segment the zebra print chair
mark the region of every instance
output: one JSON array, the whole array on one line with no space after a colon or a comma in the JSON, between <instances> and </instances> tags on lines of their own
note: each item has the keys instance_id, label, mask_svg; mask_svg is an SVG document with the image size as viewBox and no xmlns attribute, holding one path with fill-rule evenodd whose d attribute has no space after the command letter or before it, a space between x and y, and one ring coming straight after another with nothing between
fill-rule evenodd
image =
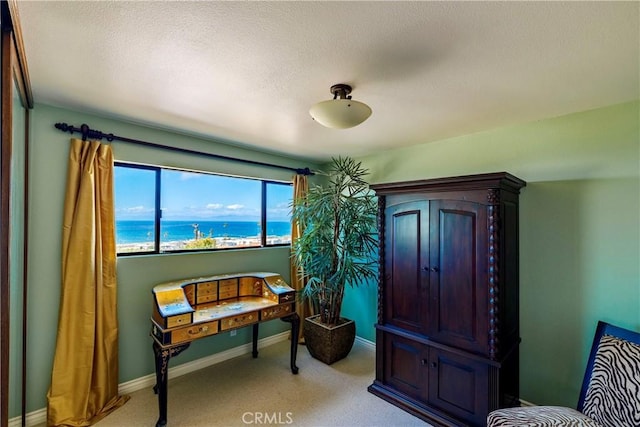
<instances>
[{"instance_id":1,"label":"zebra print chair","mask_svg":"<svg viewBox=\"0 0 640 427\"><path fill-rule=\"evenodd\" d=\"M569 408L554 406L536 406L499 409L490 413L487 418L487 427L523 427L563 426L572 427L577 426L592 427L640 427L640 333L629 331L604 322L599 322L596 331L584 378L578 403L577 411Z\"/></svg>"}]
</instances>

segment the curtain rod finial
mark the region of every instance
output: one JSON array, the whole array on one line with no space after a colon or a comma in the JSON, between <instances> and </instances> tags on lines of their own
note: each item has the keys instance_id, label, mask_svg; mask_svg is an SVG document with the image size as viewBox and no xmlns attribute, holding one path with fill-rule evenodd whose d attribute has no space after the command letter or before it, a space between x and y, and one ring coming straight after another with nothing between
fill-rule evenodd
<instances>
[{"instance_id":1,"label":"curtain rod finial","mask_svg":"<svg viewBox=\"0 0 640 427\"><path fill-rule=\"evenodd\" d=\"M313 175L315 174L309 169L311 168L305 167L307 168L302 168L296 169L296 173L300 175L304 175L308 176Z\"/></svg>"},{"instance_id":2,"label":"curtain rod finial","mask_svg":"<svg viewBox=\"0 0 640 427\"><path fill-rule=\"evenodd\" d=\"M66 123L57 123L53 126L58 129L64 132L66 132L73 133L73 126L70 126Z\"/></svg>"}]
</instances>

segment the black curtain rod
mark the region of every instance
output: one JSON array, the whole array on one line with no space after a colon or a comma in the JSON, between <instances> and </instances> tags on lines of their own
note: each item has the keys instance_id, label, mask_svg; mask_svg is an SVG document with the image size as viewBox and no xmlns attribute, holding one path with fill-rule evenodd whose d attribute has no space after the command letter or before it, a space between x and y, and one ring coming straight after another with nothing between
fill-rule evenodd
<instances>
[{"instance_id":1,"label":"black curtain rod","mask_svg":"<svg viewBox=\"0 0 640 427\"><path fill-rule=\"evenodd\" d=\"M156 148L172 151L210 157L223 160L239 162L256 165L293 171L297 174L302 175L315 175L308 167L304 168L295 168L273 164L250 160L242 159L199 151L169 146L135 139L118 136L111 133L107 134L97 130L91 129L87 124L83 124L78 128L66 123L56 123L54 127L64 132L75 133L80 133L82 136L82 140L93 139L101 140L104 138L110 142L115 140Z\"/></svg>"}]
</instances>

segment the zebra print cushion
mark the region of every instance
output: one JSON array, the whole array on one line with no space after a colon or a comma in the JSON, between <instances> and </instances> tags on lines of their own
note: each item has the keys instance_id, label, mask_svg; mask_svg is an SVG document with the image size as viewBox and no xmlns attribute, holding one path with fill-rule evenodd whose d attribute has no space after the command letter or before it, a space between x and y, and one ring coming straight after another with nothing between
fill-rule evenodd
<instances>
[{"instance_id":1,"label":"zebra print cushion","mask_svg":"<svg viewBox=\"0 0 640 427\"><path fill-rule=\"evenodd\" d=\"M640 427L640 346L622 339L604 335L600 340L582 411L583 413L606 427Z\"/></svg>"},{"instance_id":2,"label":"zebra print cushion","mask_svg":"<svg viewBox=\"0 0 640 427\"><path fill-rule=\"evenodd\" d=\"M583 414L573 409L555 406L532 406L530 407L520 407L500 409L492 412L488 415L487 422L487 427L539 427L554 426L577 427L601 427L599 424Z\"/></svg>"},{"instance_id":3,"label":"zebra print cushion","mask_svg":"<svg viewBox=\"0 0 640 427\"><path fill-rule=\"evenodd\" d=\"M568 408L551 406L539 406L501 409L491 412L487 419L487 427L512 427L575 426L628 427L640 427L640 345L604 334L599 341L582 409L583 413Z\"/></svg>"}]
</instances>

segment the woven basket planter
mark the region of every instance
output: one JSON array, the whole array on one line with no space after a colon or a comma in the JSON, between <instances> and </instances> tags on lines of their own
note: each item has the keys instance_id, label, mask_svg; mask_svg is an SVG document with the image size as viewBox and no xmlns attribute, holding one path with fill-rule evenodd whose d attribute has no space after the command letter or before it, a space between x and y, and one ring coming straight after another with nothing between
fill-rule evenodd
<instances>
[{"instance_id":1,"label":"woven basket planter","mask_svg":"<svg viewBox=\"0 0 640 427\"><path fill-rule=\"evenodd\" d=\"M330 327L320 323L318 315L305 318L304 329L304 336L306 345L311 356L327 364L331 364L346 357L350 351L355 340L355 335L356 329L354 321L349 319L341 318L337 326Z\"/></svg>"}]
</instances>

